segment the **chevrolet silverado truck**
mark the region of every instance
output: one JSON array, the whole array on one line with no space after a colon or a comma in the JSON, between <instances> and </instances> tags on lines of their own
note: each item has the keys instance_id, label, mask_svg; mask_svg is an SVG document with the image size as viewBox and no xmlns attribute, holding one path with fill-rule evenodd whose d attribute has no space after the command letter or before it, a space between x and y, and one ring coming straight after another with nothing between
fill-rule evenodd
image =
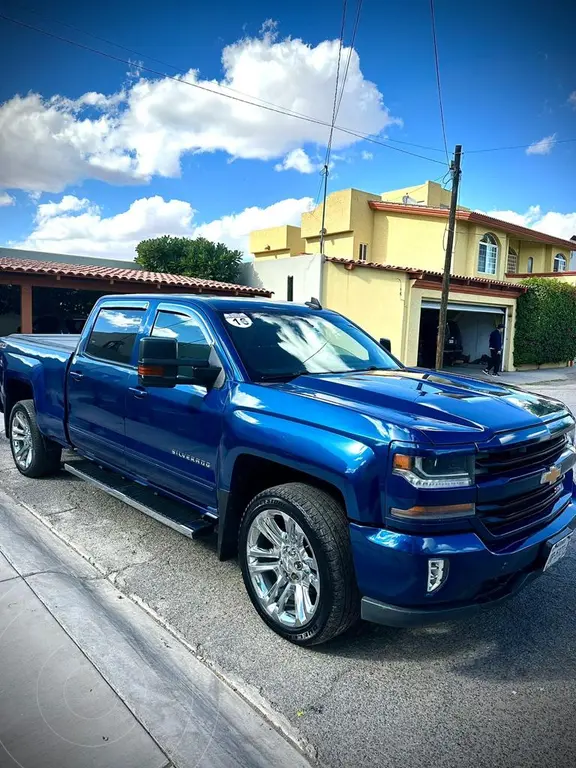
<instances>
[{"instance_id":1,"label":"chevrolet silverado truck","mask_svg":"<svg viewBox=\"0 0 576 768\"><path fill-rule=\"evenodd\" d=\"M298 645L318 644L337 636L361 618L399 628L466 617L512 596L566 554L576 523L573 495L574 419L562 403L495 382L406 367L351 321L311 300L307 305L244 298L116 295L98 300L80 336L11 335L0 340L0 400L14 461L21 474L37 478L60 471L63 448L75 451L63 468L191 538L216 533L219 558L238 556L245 586L256 611L273 630Z\"/></svg>"}]
</instances>

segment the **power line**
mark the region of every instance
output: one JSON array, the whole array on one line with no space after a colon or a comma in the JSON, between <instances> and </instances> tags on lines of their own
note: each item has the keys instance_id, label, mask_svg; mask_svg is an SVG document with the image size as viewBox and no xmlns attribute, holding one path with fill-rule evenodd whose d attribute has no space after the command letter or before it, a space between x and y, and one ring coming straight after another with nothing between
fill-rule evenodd
<instances>
[{"instance_id":1,"label":"power line","mask_svg":"<svg viewBox=\"0 0 576 768\"><path fill-rule=\"evenodd\" d=\"M160 64L180 73L182 68L120 44L112 40L94 34L87 30L63 21L54 17L50 17L34 8L21 4L22 8L48 21L52 21L60 25L68 28L94 39L130 53L141 58ZM282 110L292 115L304 118L309 118L304 114L281 106L277 104L228 86L219 84L219 88ZM386 137L386 141L436 152L443 152L443 149L397 139L390 137ZM363 0L359 0L351 45L351 49L353 49ZM345 71L343 86L340 93L339 104L337 110L337 115L342 98L344 85L346 81L351 55L350 51ZM335 125L335 130L345 131L347 130ZM33 28L39 32L48 33L39 28ZM70 44L77 45L74 41L64 40ZM363 134L352 134L361 138ZM106 55L102 52L98 51L102 55ZM15 19L11 21L18 23ZM126 62L131 64L134 62Z\"/></svg>"},{"instance_id":2,"label":"power line","mask_svg":"<svg viewBox=\"0 0 576 768\"><path fill-rule=\"evenodd\" d=\"M468 150L462 154L483 153L488 152L509 150L516 149L523 149L528 148L534 145L534 141L530 144L518 145L489 148L472 150ZM576 142L576 138L569 138L571 139L558 140L554 140L550 142L551 146L560 143L567 143Z\"/></svg>"},{"instance_id":3,"label":"power line","mask_svg":"<svg viewBox=\"0 0 576 768\"><path fill-rule=\"evenodd\" d=\"M352 55L354 48L359 22L362 5L362 0L357 0L357 8L351 40L341 88L335 115L335 119L337 118L343 97L348 75Z\"/></svg>"},{"instance_id":4,"label":"power line","mask_svg":"<svg viewBox=\"0 0 576 768\"><path fill-rule=\"evenodd\" d=\"M450 165L447 140L443 104L440 77L440 73L436 28L434 4L434 0L430 0L430 5L432 32L434 49L435 64L437 87L441 123L444 146L447 164Z\"/></svg>"},{"instance_id":5,"label":"power line","mask_svg":"<svg viewBox=\"0 0 576 768\"><path fill-rule=\"evenodd\" d=\"M172 76L139 63L138 68L143 71L207 92L213 95L237 101L241 103L315 124L331 128L331 123L296 112L267 104L260 104L250 100L231 95L220 90L214 90L198 83L194 83L177 76ZM1 19L79 48L130 66L134 66L134 62L100 50L14 18L0 14ZM401 153L436 163L443 164L439 161L429 157L390 145L369 135L343 127L335 125L333 129ZM226 86L219 86L220 89Z\"/></svg>"},{"instance_id":6,"label":"power line","mask_svg":"<svg viewBox=\"0 0 576 768\"><path fill-rule=\"evenodd\" d=\"M48 16L37 10L29 6L21 5L22 8L34 14L47 21L51 21L80 33L94 39L132 54L140 58L146 59L171 69L178 73L181 73L181 68L175 65L153 57L118 43L112 40L97 35L89 31L56 18ZM219 84L219 88L245 97L279 109L284 109L294 115L307 116L274 103L265 100L251 94L248 94L232 87ZM74 45L79 45L78 43L52 35ZM51 34L41 29L33 27L37 31L41 32L45 34ZM10 19L15 23L22 23L14 19ZM101 55L107 55L103 52L95 51ZM168 77L165 73L161 73L165 76ZM129 62L128 63L133 64L136 62Z\"/></svg>"},{"instance_id":7,"label":"power line","mask_svg":"<svg viewBox=\"0 0 576 768\"><path fill-rule=\"evenodd\" d=\"M323 170L323 198L320 233L320 254L324 254L326 204L327 198L328 179L330 164L329 164L335 124L337 112L337 108L340 68L345 28L347 5L347 0L343 0L342 17L338 51L333 103L332 117Z\"/></svg>"},{"instance_id":8,"label":"power line","mask_svg":"<svg viewBox=\"0 0 576 768\"><path fill-rule=\"evenodd\" d=\"M343 0L342 19L338 50L336 74L331 124L330 129L329 138L327 144L326 158L325 161L326 170L328 169L332 143L335 123L337 114L337 108L338 92L341 58L345 28L347 5L347 0Z\"/></svg>"},{"instance_id":9,"label":"power line","mask_svg":"<svg viewBox=\"0 0 576 768\"><path fill-rule=\"evenodd\" d=\"M324 182L324 178L323 176L324 172L324 168L323 167L320 173L320 180L318 189L315 201L314 208L318 206Z\"/></svg>"}]
</instances>

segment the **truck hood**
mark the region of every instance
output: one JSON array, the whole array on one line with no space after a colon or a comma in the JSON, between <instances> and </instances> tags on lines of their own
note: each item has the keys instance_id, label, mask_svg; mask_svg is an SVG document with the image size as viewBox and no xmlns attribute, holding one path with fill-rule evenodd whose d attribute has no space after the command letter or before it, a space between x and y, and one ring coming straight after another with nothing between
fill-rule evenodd
<instances>
[{"instance_id":1,"label":"truck hood","mask_svg":"<svg viewBox=\"0 0 576 768\"><path fill-rule=\"evenodd\" d=\"M467 441L485 441L497 432L521 430L543 425L569 413L561 402L542 397L515 387L446 373L417 369L402 369L393 371L374 371L316 376L304 375L281 387L293 394L353 410L425 433L428 439L437 443L451 443Z\"/></svg>"}]
</instances>

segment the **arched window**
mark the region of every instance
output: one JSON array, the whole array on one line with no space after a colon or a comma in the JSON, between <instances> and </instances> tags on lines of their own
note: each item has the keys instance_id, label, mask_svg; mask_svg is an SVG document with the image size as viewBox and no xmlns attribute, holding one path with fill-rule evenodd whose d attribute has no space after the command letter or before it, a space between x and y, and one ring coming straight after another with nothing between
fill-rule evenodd
<instances>
[{"instance_id":1,"label":"arched window","mask_svg":"<svg viewBox=\"0 0 576 768\"><path fill-rule=\"evenodd\" d=\"M533 271L534 261L533 257L529 257L527 261L527 271L528 273L532 273Z\"/></svg>"},{"instance_id":2,"label":"arched window","mask_svg":"<svg viewBox=\"0 0 576 768\"><path fill-rule=\"evenodd\" d=\"M555 272L565 272L567 263L566 258L563 254L557 253L554 259L553 270Z\"/></svg>"},{"instance_id":3,"label":"arched window","mask_svg":"<svg viewBox=\"0 0 576 768\"><path fill-rule=\"evenodd\" d=\"M509 248L507 262L507 266L506 273L516 273L518 270L518 254L513 248Z\"/></svg>"},{"instance_id":4,"label":"arched window","mask_svg":"<svg viewBox=\"0 0 576 768\"><path fill-rule=\"evenodd\" d=\"M496 274L498 257L498 246L496 238L492 235L488 233L482 237L479 244L478 259L478 272L488 274Z\"/></svg>"}]
</instances>

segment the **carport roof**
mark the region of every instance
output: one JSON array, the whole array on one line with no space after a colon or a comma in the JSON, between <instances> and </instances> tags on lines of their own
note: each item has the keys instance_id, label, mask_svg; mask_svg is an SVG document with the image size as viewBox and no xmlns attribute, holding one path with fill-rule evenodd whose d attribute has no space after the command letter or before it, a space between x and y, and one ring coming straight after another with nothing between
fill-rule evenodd
<instances>
[{"instance_id":1,"label":"carport roof","mask_svg":"<svg viewBox=\"0 0 576 768\"><path fill-rule=\"evenodd\" d=\"M135 283L165 288L184 289L196 293L220 293L270 297L271 293L267 290L248 286L167 273L151 272L139 269L118 268L106 266L62 263L0 256L0 272L28 275L36 275L95 280L118 283Z\"/></svg>"},{"instance_id":2,"label":"carport roof","mask_svg":"<svg viewBox=\"0 0 576 768\"><path fill-rule=\"evenodd\" d=\"M326 256L325 261L344 265L348 269L353 269L357 267L399 272L404 272L419 280L426 281L435 281L443 276L443 272L426 270L413 267L404 267L371 262L362 262L358 260ZM472 277L461 275L451 275L450 279L453 284L466 285L488 288L503 288L515 292L519 295L526 292L527 287L513 282L497 280L488 278Z\"/></svg>"}]
</instances>

